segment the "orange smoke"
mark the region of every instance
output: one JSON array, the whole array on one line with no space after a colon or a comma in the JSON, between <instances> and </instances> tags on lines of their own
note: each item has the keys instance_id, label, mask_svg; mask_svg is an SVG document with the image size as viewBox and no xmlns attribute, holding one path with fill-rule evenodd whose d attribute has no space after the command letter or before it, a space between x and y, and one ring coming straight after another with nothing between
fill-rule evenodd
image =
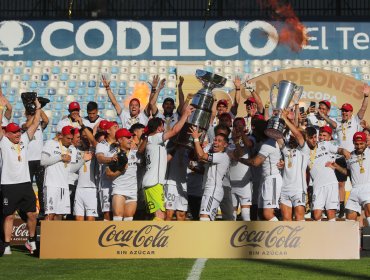
<instances>
[{"instance_id":1,"label":"orange smoke","mask_svg":"<svg viewBox=\"0 0 370 280\"><path fill-rule=\"evenodd\" d=\"M145 108L149 100L150 92L150 90L149 85L143 82L137 82L134 87L134 89L132 95L128 98L126 99L124 103L125 107L128 107L131 100L135 98L139 99L141 109Z\"/></svg>"},{"instance_id":2,"label":"orange smoke","mask_svg":"<svg viewBox=\"0 0 370 280\"><path fill-rule=\"evenodd\" d=\"M272 11L271 17L275 20L286 23L278 30L279 34L278 42L280 43L288 45L292 50L297 52L302 50L303 46L308 45L308 37L307 32L305 26L301 23L299 19L296 15L291 5L292 4L283 3L278 0L259 0L262 9L268 9Z\"/></svg>"}]
</instances>

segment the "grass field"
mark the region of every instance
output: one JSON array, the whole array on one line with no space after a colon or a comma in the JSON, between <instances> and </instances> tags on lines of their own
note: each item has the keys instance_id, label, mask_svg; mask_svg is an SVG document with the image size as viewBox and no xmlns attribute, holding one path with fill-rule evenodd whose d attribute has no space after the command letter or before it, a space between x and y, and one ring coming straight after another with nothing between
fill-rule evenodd
<instances>
[{"instance_id":1,"label":"grass field","mask_svg":"<svg viewBox=\"0 0 370 280\"><path fill-rule=\"evenodd\" d=\"M195 260L191 259L164 259L142 260L41 260L28 254L22 250L15 248L12 255L0 258L0 279L147 279L187 279ZM240 260L208 259L199 279L326 279L370 279L370 258L362 258L358 260L267 260Z\"/></svg>"}]
</instances>

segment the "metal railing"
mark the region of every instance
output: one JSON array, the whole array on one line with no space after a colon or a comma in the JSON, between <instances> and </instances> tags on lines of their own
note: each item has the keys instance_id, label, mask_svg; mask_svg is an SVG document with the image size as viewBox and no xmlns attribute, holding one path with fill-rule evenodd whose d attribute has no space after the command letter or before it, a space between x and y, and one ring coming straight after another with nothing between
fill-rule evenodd
<instances>
[{"instance_id":1,"label":"metal railing","mask_svg":"<svg viewBox=\"0 0 370 280\"><path fill-rule=\"evenodd\" d=\"M19 19L56 19L103 18L126 19L148 19L152 20L165 19L175 20L180 19L188 20L195 19L243 19L268 18L271 12L260 8L257 0L0 0L0 20ZM308 20L370 20L370 0L292 0L290 1L284 1L291 3L298 17Z\"/></svg>"}]
</instances>

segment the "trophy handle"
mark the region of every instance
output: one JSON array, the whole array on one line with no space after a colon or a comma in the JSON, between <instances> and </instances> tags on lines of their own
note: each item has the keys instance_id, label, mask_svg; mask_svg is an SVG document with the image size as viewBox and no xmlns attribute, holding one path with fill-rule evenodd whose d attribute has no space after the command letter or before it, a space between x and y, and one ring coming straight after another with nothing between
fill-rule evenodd
<instances>
[{"instance_id":1,"label":"trophy handle","mask_svg":"<svg viewBox=\"0 0 370 280\"><path fill-rule=\"evenodd\" d=\"M299 100L300 100L303 93L303 86L295 86L294 91L295 95L294 93L294 105L297 104L298 104Z\"/></svg>"},{"instance_id":2,"label":"trophy handle","mask_svg":"<svg viewBox=\"0 0 370 280\"><path fill-rule=\"evenodd\" d=\"M273 83L271 86L270 93L270 103L272 107L272 109L275 109L275 105L274 107L273 103L274 105L273 100L273 90L275 86L277 89L279 88L277 84Z\"/></svg>"}]
</instances>

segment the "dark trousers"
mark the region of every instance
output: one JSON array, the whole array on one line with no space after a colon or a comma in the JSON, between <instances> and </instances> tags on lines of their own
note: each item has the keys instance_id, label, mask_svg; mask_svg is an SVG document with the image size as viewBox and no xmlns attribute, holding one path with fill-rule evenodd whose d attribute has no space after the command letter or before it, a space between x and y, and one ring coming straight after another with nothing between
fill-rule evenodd
<instances>
[{"instance_id":1,"label":"dark trousers","mask_svg":"<svg viewBox=\"0 0 370 280\"><path fill-rule=\"evenodd\" d=\"M34 178L37 186L38 192L38 196L40 208L40 214L44 216L44 197L43 193L44 173L44 167L40 165L40 160L36 160L34 161L30 161L28 162L31 181L31 184L33 184Z\"/></svg>"},{"instance_id":2,"label":"dark trousers","mask_svg":"<svg viewBox=\"0 0 370 280\"><path fill-rule=\"evenodd\" d=\"M189 195L188 196L188 205L190 213L191 213L193 221L194 220L199 220L200 210L202 197L195 196Z\"/></svg>"},{"instance_id":3,"label":"dark trousers","mask_svg":"<svg viewBox=\"0 0 370 280\"><path fill-rule=\"evenodd\" d=\"M66 216L66 220L74 220L74 215L73 215L75 199L76 190L76 186L74 185L69 184L69 189L70 205L71 213Z\"/></svg>"}]
</instances>

